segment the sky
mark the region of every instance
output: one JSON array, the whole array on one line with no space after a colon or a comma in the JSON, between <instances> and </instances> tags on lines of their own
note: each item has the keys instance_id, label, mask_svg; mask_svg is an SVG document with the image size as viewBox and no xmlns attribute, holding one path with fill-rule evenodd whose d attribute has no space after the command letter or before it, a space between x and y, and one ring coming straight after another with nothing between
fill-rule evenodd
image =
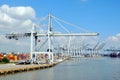
<instances>
[{"instance_id":1,"label":"sky","mask_svg":"<svg viewBox=\"0 0 120 80\"><path fill-rule=\"evenodd\" d=\"M99 35L99 40L98 39L98 38L94 40L102 41L104 41L107 43L106 46L108 48L112 47L119 48L120 48L119 43L120 45L120 4L119 6L120 2L119 0L0 0L0 35L1 33L0 40L0 52L7 51L24 51L24 49L28 50L30 49L25 47L29 47L29 43L23 40L18 41L10 40L5 39L3 35L8 33L15 32L29 32L31 28L32 23L37 20L49 14L49 13L60 18L61 19L71 23L79 26L83 28L92 32L97 32L101 35ZM24 44L24 48L23 46Z\"/></svg>"}]
</instances>

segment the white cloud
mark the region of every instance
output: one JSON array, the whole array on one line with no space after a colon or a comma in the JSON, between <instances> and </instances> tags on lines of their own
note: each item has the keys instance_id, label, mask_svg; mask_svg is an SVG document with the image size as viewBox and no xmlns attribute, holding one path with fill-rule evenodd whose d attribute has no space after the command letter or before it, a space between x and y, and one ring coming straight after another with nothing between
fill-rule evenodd
<instances>
[{"instance_id":1,"label":"white cloud","mask_svg":"<svg viewBox=\"0 0 120 80\"><path fill-rule=\"evenodd\" d=\"M107 39L107 41L116 43L119 42L120 42L120 33L119 33L114 36L109 36Z\"/></svg>"},{"instance_id":2,"label":"white cloud","mask_svg":"<svg viewBox=\"0 0 120 80\"><path fill-rule=\"evenodd\" d=\"M24 31L23 32L29 31L30 27L31 29L32 23L32 19L36 18L35 17L35 12L33 8L29 7L20 6L16 7L11 7L8 5L2 5L0 8L0 32L5 32L3 33L7 32L5 33L9 32L13 32L16 31L20 32Z\"/></svg>"},{"instance_id":3,"label":"white cloud","mask_svg":"<svg viewBox=\"0 0 120 80\"><path fill-rule=\"evenodd\" d=\"M29 45L29 41L27 40L28 41L24 40L9 40L5 38L5 34L10 34L8 33L15 32L20 33L29 32L32 26L32 19L35 19L36 15L35 17L35 12L33 8L28 6L29 7L21 6L11 7L8 5L4 5L0 6L0 34L3 34L1 35L0 36L0 52L13 51L25 51L26 47L28 51Z\"/></svg>"},{"instance_id":4,"label":"white cloud","mask_svg":"<svg viewBox=\"0 0 120 80\"><path fill-rule=\"evenodd\" d=\"M20 19L28 19L35 18L35 13L33 9L34 8L21 6L17 7L9 7L8 5L4 5L2 6L1 7L1 11L6 14L10 16L11 18Z\"/></svg>"},{"instance_id":5,"label":"white cloud","mask_svg":"<svg viewBox=\"0 0 120 80\"><path fill-rule=\"evenodd\" d=\"M16 40L12 39L10 40L6 38L5 39L5 35L0 35L0 52L9 52L16 51L25 52L29 52L30 46L30 39L29 38L27 39L22 39Z\"/></svg>"},{"instance_id":6,"label":"white cloud","mask_svg":"<svg viewBox=\"0 0 120 80\"><path fill-rule=\"evenodd\" d=\"M108 37L108 40L114 42L118 42L119 40L120 39L116 36L112 36Z\"/></svg>"},{"instance_id":7,"label":"white cloud","mask_svg":"<svg viewBox=\"0 0 120 80\"><path fill-rule=\"evenodd\" d=\"M119 43L120 45L120 33L117 34L113 36L109 36L106 40L107 44L107 48L114 47L115 48L119 48L120 47Z\"/></svg>"}]
</instances>

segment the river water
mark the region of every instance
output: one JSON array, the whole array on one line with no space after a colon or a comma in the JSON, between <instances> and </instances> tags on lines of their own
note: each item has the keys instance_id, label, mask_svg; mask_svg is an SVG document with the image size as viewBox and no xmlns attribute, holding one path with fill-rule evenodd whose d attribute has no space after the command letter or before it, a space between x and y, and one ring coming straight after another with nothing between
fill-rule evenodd
<instances>
[{"instance_id":1,"label":"river water","mask_svg":"<svg viewBox=\"0 0 120 80\"><path fill-rule=\"evenodd\" d=\"M111 58L103 57L101 58L79 58L68 60L59 64L54 67L46 69L37 70L33 71L23 72L15 74L12 74L4 76L0 76L0 80L120 80L120 58Z\"/></svg>"}]
</instances>

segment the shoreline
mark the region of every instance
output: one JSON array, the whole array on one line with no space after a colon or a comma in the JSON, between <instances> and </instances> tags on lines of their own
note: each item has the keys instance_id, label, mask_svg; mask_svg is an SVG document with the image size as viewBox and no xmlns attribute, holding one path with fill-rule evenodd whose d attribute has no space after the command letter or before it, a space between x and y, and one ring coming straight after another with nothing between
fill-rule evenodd
<instances>
[{"instance_id":1,"label":"shoreline","mask_svg":"<svg viewBox=\"0 0 120 80\"><path fill-rule=\"evenodd\" d=\"M25 72L35 70L43 69L53 67L58 64L68 59L69 58L66 58L61 61L55 62L54 62L50 64L33 64L21 65L17 65L13 63L9 64L0 64L0 75L14 74L17 73L21 72Z\"/></svg>"}]
</instances>

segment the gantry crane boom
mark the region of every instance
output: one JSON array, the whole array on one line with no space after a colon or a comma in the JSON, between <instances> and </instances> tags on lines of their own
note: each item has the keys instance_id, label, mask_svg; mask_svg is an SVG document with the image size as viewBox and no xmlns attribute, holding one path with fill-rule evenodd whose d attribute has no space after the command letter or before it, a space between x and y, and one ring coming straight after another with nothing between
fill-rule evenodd
<instances>
[{"instance_id":1,"label":"gantry crane boom","mask_svg":"<svg viewBox=\"0 0 120 80\"><path fill-rule=\"evenodd\" d=\"M100 34L97 33L68 33L64 34L56 33L50 33L50 36L96 36ZM45 34L37 34L37 36L48 36Z\"/></svg>"},{"instance_id":2,"label":"gantry crane boom","mask_svg":"<svg viewBox=\"0 0 120 80\"><path fill-rule=\"evenodd\" d=\"M56 33L51 33L50 36L96 36L100 34L97 33L68 33L64 34ZM5 37L9 39L16 39L17 40L19 38L24 38L32 36L31 35L31 33L17 33L19 34L15 33L10 33L12 34L6 34L6 36ZM43 37L48 36L48 34L38 33L33 33L33 36L39 37Z\"/></svg>"}]
</instances>

